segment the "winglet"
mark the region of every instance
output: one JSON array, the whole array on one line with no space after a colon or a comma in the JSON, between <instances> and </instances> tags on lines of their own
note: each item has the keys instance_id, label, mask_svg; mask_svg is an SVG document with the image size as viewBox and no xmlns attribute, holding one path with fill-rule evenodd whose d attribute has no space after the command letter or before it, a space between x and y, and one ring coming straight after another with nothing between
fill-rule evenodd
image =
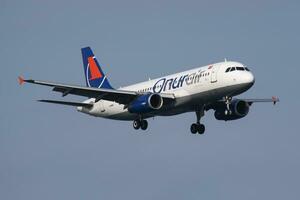
<instances>
[{"instance_id":1,"label":"winglet","mask_svg":"<svg viewBox=\"0 0 300 200\"><path fill-rule=\"evenodd\" d=\"M25 82L24 78L22 76L18 76L18 81L20 85L24 84Z\"/></svg>"},{"instance_id":2,"label":"winglet","mask_svg":"<svg viewBox=\"0 0 300 200\"><path fill-rule=\"evenodd\" d=\"M272 96L273 105L275 105L279 100L279 98L275 96Z\"/></svg>"}]
</instances>

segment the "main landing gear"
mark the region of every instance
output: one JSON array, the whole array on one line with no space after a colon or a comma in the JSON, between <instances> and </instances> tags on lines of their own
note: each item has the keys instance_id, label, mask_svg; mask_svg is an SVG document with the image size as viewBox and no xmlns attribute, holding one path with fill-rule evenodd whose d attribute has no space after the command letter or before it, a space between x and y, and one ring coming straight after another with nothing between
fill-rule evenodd
<instances>
[{"instance_id":1,"label":"main landing gear","mask_svg":"<svg viewBox=\"0 0 300 200\"><path fill-rule=\"evenodd\" d=\"M133 121L133 125L134 129L135 129L137 130L141 128L142 130L146 130L148 126L148 124L147 120L139 119L137 119Z\"/></svg>"},{"instance_id":2,"label":"main landing gear","mask_svg":"<svg viewBox=\"0 0 300 200\"><path fill-rule=\"evenodd\" d=\"M205 130L205 125L200 123L201 116L202 118L204 115L204 109L200 110L202 111L196 111L197 121L197 122L192 124L190 128L191 133L194 134L198 133L199 134L204 134Z\"/></svg>"},{"instance_id":3,"label":"main landing gear","mask_svg":"<svg viewBox=\"0 0 300 200\"><path fill-rule=\"evenodd\" d=\"M197 123L193 123L190 128L190 130L192 134L196 134L198 131L198 134L204 134L205 130L205 125L203 124Z\"/></svg>"}]
</instances>

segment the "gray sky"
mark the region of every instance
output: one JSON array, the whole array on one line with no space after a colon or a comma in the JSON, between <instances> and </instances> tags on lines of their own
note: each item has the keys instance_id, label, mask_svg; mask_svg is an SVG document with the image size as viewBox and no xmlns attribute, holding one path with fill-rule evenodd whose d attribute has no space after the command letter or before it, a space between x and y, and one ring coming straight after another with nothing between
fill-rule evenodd
<instances>
[{"instance_id":1,"label":"gray sky","mask_svg":"<svg viewBox=\"0 0 300 200\"><path fill-rule=\"evenodd\" d=\"M28 1L0 0L0 55L1 65L0 94L2 107L0 113L0 199L6 200L75 199L175 199L300 199L300 175L299 114L299 94L300 6L299 1L176 1L63 1L59 0L45 1L32 0ZM16 77L20 74L30 78L85 85L80 48L88 45L92 47L113 85L117 87L175 72L228 59L243 62L255 73L256 83L243 97L260 98L275 95L280 96L281 102L275 107L270 104L255 104L246 118L232 122L220 122L215 120L212 112L208 112L203 120L207 129L204 136L190 134L189 129L191 123L195 121L194 112L168 118L164 117L149 120L149 128L146 132L134 131L131 122L120 122L91 117L77 112L74 108L39 103L34 100L43 98L61 99L59 94L53 93L49 88L30 85L18 86ZM83 98L67 96L65 100L83 100Z\"/></svg>"}]
</instances>

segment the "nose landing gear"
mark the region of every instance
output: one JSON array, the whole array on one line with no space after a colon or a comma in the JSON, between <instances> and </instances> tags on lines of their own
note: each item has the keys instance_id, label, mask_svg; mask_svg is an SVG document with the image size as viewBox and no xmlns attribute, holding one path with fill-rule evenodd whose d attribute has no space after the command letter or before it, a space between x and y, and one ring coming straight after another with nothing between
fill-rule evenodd
<instances>
[{"instance_id":1,"label":"nose landing gear","mask_svg":"<svg viewBox=\"0 0 300 200\"><path fill-rule=\"evenodd\" d=\"M232 113L231 108L230 110L230 106L232 99L232 97L226 96L225 96L224 100L225 98L226 109L224 114L227 115L231 115Z\"/></svg>"}]
</instances>

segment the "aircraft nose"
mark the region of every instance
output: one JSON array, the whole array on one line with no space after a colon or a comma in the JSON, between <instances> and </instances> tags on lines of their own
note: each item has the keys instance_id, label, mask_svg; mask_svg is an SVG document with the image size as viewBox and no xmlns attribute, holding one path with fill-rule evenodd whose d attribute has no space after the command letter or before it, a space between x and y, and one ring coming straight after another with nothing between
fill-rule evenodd
<instances>
[{"instance_id":1,"label":"aircraft nose","mask_svg":"<svg viewBox=\"0 0 300 200\"><path fill-rule=\"evenodd\" d=\"M255 80L254 76L251 72L247 72L249 73L245 74L244 79L245 82L252 86L255 82Z\"/></svg>"},{"instance_id":2,"label":"aircraft nose","mask_svg":"<svg viewBox=\"0 0 300 200\"><path fill-rule=\"evenodd\" d=\"M254 83L255 81L254 75L250 72L248 72L247 81L250 83Z\"/></svg>"}]
</instances>

